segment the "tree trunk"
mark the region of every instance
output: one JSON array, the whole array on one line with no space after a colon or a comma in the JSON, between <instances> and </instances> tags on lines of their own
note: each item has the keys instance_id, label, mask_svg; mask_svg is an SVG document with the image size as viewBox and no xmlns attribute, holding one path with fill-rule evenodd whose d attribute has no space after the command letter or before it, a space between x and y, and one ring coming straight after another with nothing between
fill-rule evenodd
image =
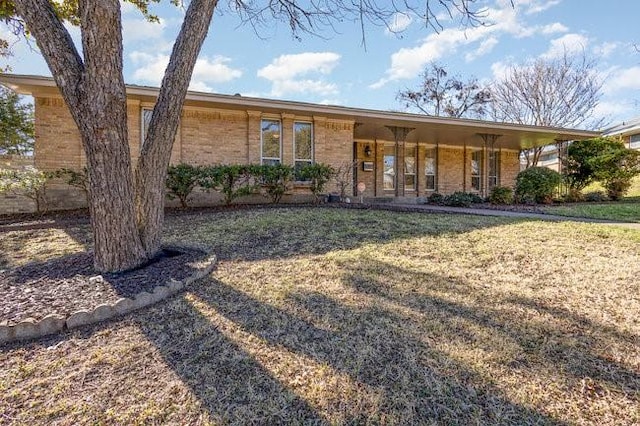
<instances>
[{"instance_id":1,"label":"tree trunk","mask_svg":"<svg viewBox=\"0 0 640 426\"><path fill-rule=\"evenodd\" d=\"M83 50L85 59L83 63L69 35L47 0L16 0L16 8L33 34L79 129L88 164L90 194L89 205L94 241L94 266L99 271L123 271L139 265L148 259L136 229L131 164L127 132L126 95L122 72L122 46L120 5L118 0L87 0L79 3Z\"/></svg>"},{"instance_id":2,"label":"tree trunk","mask_svg":"<svg viewBox=\"0 0 640 426\"><path fill-rule=\"evenodd\" d=\"M187 10L181 30L175 42L169 63L165 72L160 91L152 116L135 172L136 196L136 210L139 234L148 256L153 256L159 248L162 226L164 218L165 188L166 175L182 109L194 67L203 42L207 33L218 0L192 0Z\"/></svg>"}]
</instances>

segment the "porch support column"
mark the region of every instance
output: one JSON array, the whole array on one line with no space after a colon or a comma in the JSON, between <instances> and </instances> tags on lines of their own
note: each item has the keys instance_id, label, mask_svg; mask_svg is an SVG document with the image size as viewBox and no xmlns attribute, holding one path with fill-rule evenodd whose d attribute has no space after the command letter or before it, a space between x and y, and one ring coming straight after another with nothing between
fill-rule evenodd
<instances>
[{"instance_id":1,"label":"porch support column","mask_svg":"<svg viewBox=\"0 0 640 426\"><path fill-rule=\"evenodd\" d=\"M408 134L416 128L394 126L384 126L393 132L394 137L396 158L395 193L396 196L405 196L404 187L404 147Z\"/></svg>"},{"instance_id":2,"label":"porch support column","mask_svg":"<svg viewBox=\"0 0 640 426\"><path fill-rule=\"evenodd\" d=\"M477 134L482 138L484 143L483 152L483 161L481 181L482 183L482 190L481 192L486 198L489 194L489 151L495 157L495 144L497 140L501 135L484 133ZM493 171L498 175L499 170ZM496 184L500 184L497 181Z\"/></svg>"},{"instance_id":3,"label":"porch support column","mask_svg":"<svg viewBox=\"0 0 640 426\"><path fill-rule=\"evenodd\" d=\"M560 139L555 139L555 145L557 149L558 161L558 172L564 176L566 171L566 164L569 141ZM568 186L563 178L562 182L560 186L560 196L568 194Z\"/></svg>"}]
</instances>

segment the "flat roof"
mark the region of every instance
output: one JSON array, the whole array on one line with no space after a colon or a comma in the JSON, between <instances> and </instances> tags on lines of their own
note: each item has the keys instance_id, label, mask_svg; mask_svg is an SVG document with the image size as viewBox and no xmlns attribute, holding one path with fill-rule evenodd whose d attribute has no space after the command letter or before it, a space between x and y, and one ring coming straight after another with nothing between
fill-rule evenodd
<instances>
[{"instance_id":1,"label":"flat roof","mask_svg":"<svg viewBox=\"0 0 640 426\"><path fill-rule=\"evenodd\" d=\"M500 135L495 144L499 147L510 149L524 149L553 143L557 140L578 140L600 136L601 132L551 127L544 127L469 119L430 116L421 114L388 111L272 99L188 91L184 106L193 106L232 110L255 111L271 114L287 113L302 116L317 116L356 123L354 134L354 139L372 139L394 141L394 136L391 127L403 127L413 130L406 135L406 141L461 146L483 146L482 134ZM0 74L0 82L20 93L36 96L61 96L52 77L9 74ZM131 99L137 99L143 102L155 102L160 88L137 85L126 85L127 96Z\"/></svg>"}]
</instances>

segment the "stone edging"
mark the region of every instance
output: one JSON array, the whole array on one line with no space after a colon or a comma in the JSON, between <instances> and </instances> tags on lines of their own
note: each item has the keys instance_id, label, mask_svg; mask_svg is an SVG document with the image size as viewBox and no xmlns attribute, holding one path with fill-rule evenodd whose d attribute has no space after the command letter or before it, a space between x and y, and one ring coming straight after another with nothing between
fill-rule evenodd
<instances>
[{"instance_id":1,"label":"stone edging","mask_svg":"<svg viewBox=\"0 0 640 426\"><path fill-rule=\"evenodd\" d=\"M0 344L16 341L33 339L56 333L68 329L72 329L87 325L95 324L115 317L124 315L141 308L152 305L181 291L187 286L211 273L217 262L217 257L208 250L205 250L206 255L205 259L199 262L195 272L191 275L180 281L171 278L168 284L155 287L152 293L144 292L139 293L133 298L120 298L116 302L100 304L91 310L79 310L66 317L58 314L50 314L39 320L27 319L13 325L0 325ZM181 246L185 248L202 249L202 247L190 246Z\"/></svg>"}]
</instances>

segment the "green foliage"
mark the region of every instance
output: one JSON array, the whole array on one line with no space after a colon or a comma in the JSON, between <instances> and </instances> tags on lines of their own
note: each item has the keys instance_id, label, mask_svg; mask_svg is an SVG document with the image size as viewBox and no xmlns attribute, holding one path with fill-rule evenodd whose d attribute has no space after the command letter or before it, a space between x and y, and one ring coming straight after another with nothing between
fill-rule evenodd
<instances>
[{"instance_id":1,"label":"green foliage","mask_svg":"<svg viewBox=\"0 0 640 426\"><path fill-rule=\"evenodd\" d=\"M5 87L0 85L0 154L26 155L33 151L34 141L34 110L32 104L25 104L21 103L21 97L13 91Z\"/></svg>"},{"instance_id":2,"label":"green foliage","mask_svg":"<svg viewBox=\"0 0 640 426\"><path fill-rule=\"evenodd\" d=\"M188 207L188 198L198 184L202 176L202 169L203 168L187 164L169 165L166 178L167 196L168 198L173 199L178 198L182 208Z\"/></svg>"},{"instance_id":3,"label":"green foliage","mask_svg":"<svg viewBox=\"0 0 640 426\"><path fill-rule=\"evenodd\" d=\"M256 166L248 165L214 165L202 169L201 177L198 182L200 186L207 190L213 189L223 193L225 205L231 205L235 199L255 193L259 186L255 178L256 174Z\"/></svg>"},{"instance_id":4,"label":"green foliage","mask_svg":"<svg viewBox=\"0 0 640 426\"><path fill-rule=\"evenodd\" d=\"M428 202L431 204L437 204L439 205L444 203L444 201L445 197L441 194L437 192L434 192L428 196Z\"/></svg>"},{"instance_id":5,"label":"green foliage","mask_svg":"<svg viewBox=\"0 0 640 426\"><path fill-rule=\"evenodd\" d=\"M476 194L457 191L449 195L444 197L443 204L447 206L460 207L469 207L475 203L480 203L483 201L481 197Z\"/></svg>"},{"instance_id":6,"label":"green foliage","mask_svg":"<svg viewBox=\"0 0 640 426\"><path fill-rule=\"evenodd\" d=\"M497 186L493 187L489 196L489 200L491 204L502 205L507 205L513 203L513 192L512 188L503 186Z\"/></svg>"},{"instance_id":7,"label":"green foliage","mask_svg":"<svg viewBox=\"0 0 640 426\"><path fill-rule=\"evenodd\" d=\"M269 165L265 164L260 166L254 166L255 173L259 177L260 183L264 190L265 195L269 197L274 204L279 203L282 197L290 187L294 176L294 169L290 166L281 164Z\"/></svg>"},{"instance_id":8,"label":"green foliage","mask_svg":"<svg viewBox=\"0 0 640 426\"><path fill-rule=\"evenodd\" d=\"M581 190L596 180L596 176L599 166L599 161L597 158L604 152L611 150L616 150L625 147L619 142L605 138L596 138L592 139L575 141L568 146L566 162L565 180L571 189Z\"/></svg>"},{"instance_id":9,"label":"green foliage","mask_svg":"<svg viewBox=\"0 0 640 426\"><path fill-rule=\"evenodd\" d=\"M297 170L296 180L308 181L310 184L310 189L315 198L315 203L320 203L321 195L330 179L334 176L335 171L331 166L320 163L306 165Z\"/></svg>"},{"instance_id":10,"label":"green foliage","mask_svg":"<svg viewBox=\"0 0 640 426\"><path fill-rule=\"evenodd\" d=\"M569 188L569 190L567 194L562 197L562 201L571 203L580 202L584 201L584 196L580 190L573 188Z\"/></svg>"},{"instance_id":11,"label":"green foliage","mask_svg":"<svg viewBox=\"0 0 640 426\"><path fill-rule=\"evenodd\" d=\"M588 202L603 202L608 200L608 199L606 195L603 191L592 191L584 194L584 200Z\"/></svg>"},{"instance_id":12,"label":"green foliage","mask_svg":"<svg viewBox=\"0 0 640 426\"><path fill-rule=\"evenodd\" d=\"M522 171L517 175L516 182L515 197L517 202L524 203L550 203L557 188L561 181L561 175L556 171L543 167L532 167Z\"/></svg>"},{"instance_id":13,"label":"green foliage","mask_svg":"<svg viewBox=\"0 0 640 426\"><path fill-rule=\"evenodd\" d=\"M55 173L49 173L41 171L33 167L28 167L18 170L0 169L0 194L9 194L27 197L36 203L36 211L39 213L46 212L47 208L46 189L46 184L48 180L55 176Z\"/></svg>"}]
</instances>

